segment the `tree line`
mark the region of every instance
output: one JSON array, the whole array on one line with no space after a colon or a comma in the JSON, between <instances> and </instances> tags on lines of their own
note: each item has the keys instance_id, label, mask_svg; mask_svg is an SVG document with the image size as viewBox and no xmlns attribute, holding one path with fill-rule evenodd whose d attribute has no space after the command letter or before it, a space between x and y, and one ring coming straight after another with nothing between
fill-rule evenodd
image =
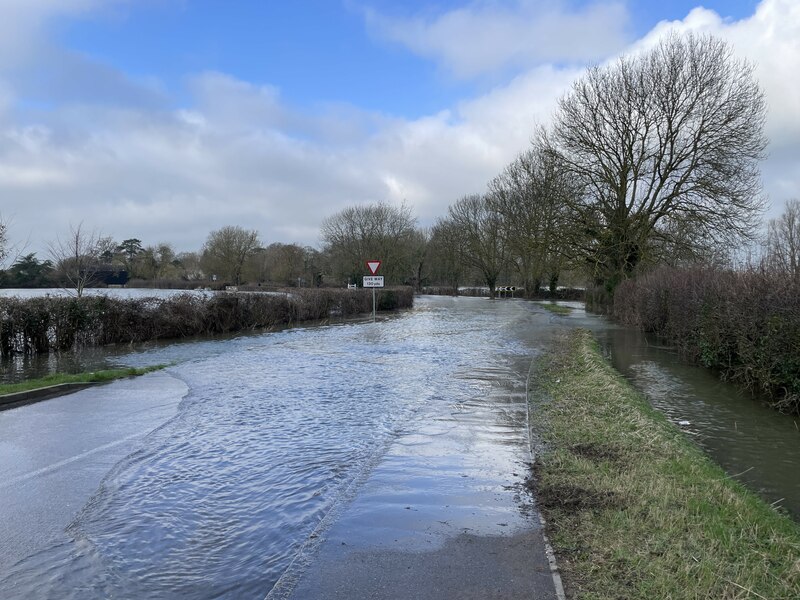
<instances>
[{"instance_id":1,"label":"tree line","mask_svg":"<svg viewBox=\"0 0 800 600\"><path fill-rule=\"evenodd\" d=\"M555 290L561 282L589 282L608 300L621 282L656 266L720 261L744 245L759 240L759 225L764 206L759 167L768 143L763 131L768 107L750 63L735 57L729 45L713 36L671 33L650 48L588 69L559 100L550 124L533 130L531 144L488 183L484 191L459 198L430 228L420 228L409 207L381 202L351 206L323 220L321 227L322 248L277 243L264 245L256 231L232 225L210 233L201 250L176 254L169 242L145 247L137 237L117 242L74 226L67 237L52 244L49 258L41 261L33 254L21 256L3 273L3 285L44 285L57 279L79 289L91 272L124 269L131 278L143 281L219 282L308 286L360 283L366 259L381 259L388 284L435 285L457 290L463 285L483 285L493 297L498 284L517 285L533 296L543 287ZM798 271L800 208L795 200L770 226L763 244L765 267ZM7 231L0 227L0 243Z\"/></svg>"},{"instance_id":2,"label":"tree line","mask_svg":"<svg viewBox=\"0 0 800 600\"><path fill-rule=\"evenodd\" d=\"M85 228L81 223L70 227L68 234L50 243L47 259L39 259L35 253L20 254L0 276L0 283L5 287L37 287L66 286L82 294L85 288L110 283L186 287L210 284L223 285L238 285L248 282L273 284L277 286L319 287L324 269L320 251L310 247L284 243L262 244L257 231L235 226L226 226L211 232L202 248L195 252L176 252L172 244L167 242L144 246L139 238L130 238L118 241Z\"/></svg>"}]
</instances>

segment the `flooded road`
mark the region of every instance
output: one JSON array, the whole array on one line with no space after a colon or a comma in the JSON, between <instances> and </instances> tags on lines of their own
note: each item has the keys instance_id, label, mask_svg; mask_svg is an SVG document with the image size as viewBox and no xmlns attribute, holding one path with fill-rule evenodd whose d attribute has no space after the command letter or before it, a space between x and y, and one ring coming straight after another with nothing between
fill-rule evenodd
<instances>
[{"instance_id":1,"label":"flooded road","mask_svg":"<svg viewBox=\"0 0 800 600\"><path fill-rule=\"evenodd\" d=\"M263 598L284 575L281 593L287 593L315 561L332 555L324 544L318 549L315 540L345 535L358 546L414 553L435 551L458 539L519 539L539 527L521 485L529 455L524 398L525 380L531 358L545 347L555 327L551 314L526 302L491 302L481 299L421 298L414 309L375 323L353 323L162 347L130 354L120 360L130 365L180 361L165 374L189 390L172 394L178 413L144 437L110 471L58 534L16 547L17 556L1 571L0 598L211 597ZM48 444L77 433L56 428L40 432L32 420L30 433L16 428L11 445ZM0 488L0 507L20 501L18 483ZM8 437L8 418L34 406L0 413L0 435ZM110 406L115 402L113 386L106 389ZM35 407L47 413L47 401Z\"/></svg>"},{"instance_id":2,"label":"flooded road","mask_svg":"<svg viewBox=\"0 0 800 600\"><path fill-rule=\"evenodd\" d=\"M593 329L613 361L671 419L678 423L733 475L794 512L800 504L798 438L794 421L765 409L700 369L681 364L675 353L579 309L566 318L553 315L531 302L421 297L415 308L378 321L310 327L232 338L115 349L100 360L112 366L175 363L167 371L0 413L0 598L190 597L195 598L349 598L359 589L405 590L409 595L437 597L437 590L485 590L515 580L522 590L541 589L543 599L553 594L544 551L536 542L540 522L521 483L530 457L524 387L530 363L565 328L583 326Z\"/></svg>"}]
</instances>

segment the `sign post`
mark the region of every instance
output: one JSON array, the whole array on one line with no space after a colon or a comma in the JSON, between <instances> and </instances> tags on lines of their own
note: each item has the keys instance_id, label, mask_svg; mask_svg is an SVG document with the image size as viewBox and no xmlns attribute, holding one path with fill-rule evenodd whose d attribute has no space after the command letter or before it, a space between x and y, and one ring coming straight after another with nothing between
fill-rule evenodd
<instances>
[{"instance_id":1,"label":"sign post","mask_svg":"<svg viewBox=\"0 0 800 600\"><path fill-rule=\"evenodd\" d=\"M375 288L384 288L384 276L376 276L376 273L381 265L382 264L380 260L367 260L366 264L372 275L363 277L363 287L368 287L372 288L373 312L373 321L376 321L376 299Z\"/></svg>"}]
</instances>

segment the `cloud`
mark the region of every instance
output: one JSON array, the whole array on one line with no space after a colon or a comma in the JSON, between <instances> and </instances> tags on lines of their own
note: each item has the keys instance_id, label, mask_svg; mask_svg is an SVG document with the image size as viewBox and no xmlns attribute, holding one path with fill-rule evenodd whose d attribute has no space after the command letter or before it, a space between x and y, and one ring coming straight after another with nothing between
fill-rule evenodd
<instances>
[{"instance_id":1,"label":"cloud","mask_svg":"<svg viewBox=\"0 0 800 600\"><path fill-rule=\"evenodd\" d=\"M367 9L365 15L368 26L377 37L403 45L418 55L435 60L455 77L466 79L497 72L509 68L528 68L544 63L576 63L598 60L622 49L627 41L626 29L629 19L623 2L602 2L574 9L563 2L536 0L516 0L511 2L473 2L463 7L432 16L392 17Z\"/></svg>"},{"instance_id":2,"label":"cloud","mask_svg":"<svg viewBox=\"0 0 800 600\"><path fill-rule=\"evenodd\" d=\"M101 10L105 11L112 10L129 2L129 0L2 0L0 4L0 69L12 67L17 69L47 46L47 26L57 18L82 16Z\"/></svg>"},{"instance_id":3,"label":"cloud","mask_svg":"<svg viewBox=\"0 0 800 600\"><path fill-rule=\"evenodd\" d=\"M277 86L244 81L229 74L211 71L187 76L180 105L160 85L133 79L107 65L95 71L107 91L92 102L93 79L88 77L86 94L61 92L48 110L20 110L20 94L27 81L10 76L0 84L0 192L2 215L13 220L12 236L31 239L34 252L79 221L117 239L138 237L147 244L170 240L178 250L197 250L211 230L230 224L258 229L264 240L317 244L321 219L351 204L382 200L409 203L425 226L444 213L448 205L464 194L477 192L527 145L537 123L546 124L558 99L582 70L545 63L526 68L488 91L416 119L404 119L344 104L322 104L302 109L288 103ZM736 53L755 62L770 105L768 132L772 139L771 155L763 169L766 188L777 208L789 197L800 197L800 123L796 117L800 89L793 77L800 69L800 15L794 1L765 0L751 18L727 22L711 11L697 8L680 21L662 23L628 48L635 51L672 27L708 31L729 39ZM50 52L38 52L37 70L52 67ZM471 4L464 10L487 10L485 4ZM92 57L83 57L81 67L92 68ZM75 2L74 11L92 4Z\"/></svg>"}]
</instances>

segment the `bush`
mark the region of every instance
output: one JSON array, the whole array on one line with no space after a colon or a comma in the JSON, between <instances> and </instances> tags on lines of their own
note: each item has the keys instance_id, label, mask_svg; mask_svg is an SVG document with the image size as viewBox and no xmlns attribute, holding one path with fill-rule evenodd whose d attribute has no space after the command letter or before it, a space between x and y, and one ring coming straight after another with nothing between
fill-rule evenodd
<instances>
[{"instance_id":1,"label":"bush","mask_svg":"<svg viewBox=\"0 0 800 600\"><path fill-rule=\"evenodd\" d=\"M776 407L787 412L800 413L800 280L756 270L738 272L699 268L685 270L663 268L619 285L614 295L613 316L625 324L658 334L679 347L683 353L703 365L718 371L726 378L767 394Z\"/></svg>"},{"instance_id":2,"label":"bush","mask_svg":"<svg viewBox=\"0 0 800 600\"><path fill-rule=\"evenodd\" d=\"M335 316L348 316L372 311L372 293L368 290L317 289L302 289L289 292L259 293L223 293L207 296L185 293L165 298L122 299L106 296L20 298L0 298L0 355L5 356L69 350L90 346L237 332L245 330L262 329L303 321L325 319ZM394 288L378 291L378 310L390 310L413 306L413 291L409 288Z\"/></svg>"}]
</instances>

